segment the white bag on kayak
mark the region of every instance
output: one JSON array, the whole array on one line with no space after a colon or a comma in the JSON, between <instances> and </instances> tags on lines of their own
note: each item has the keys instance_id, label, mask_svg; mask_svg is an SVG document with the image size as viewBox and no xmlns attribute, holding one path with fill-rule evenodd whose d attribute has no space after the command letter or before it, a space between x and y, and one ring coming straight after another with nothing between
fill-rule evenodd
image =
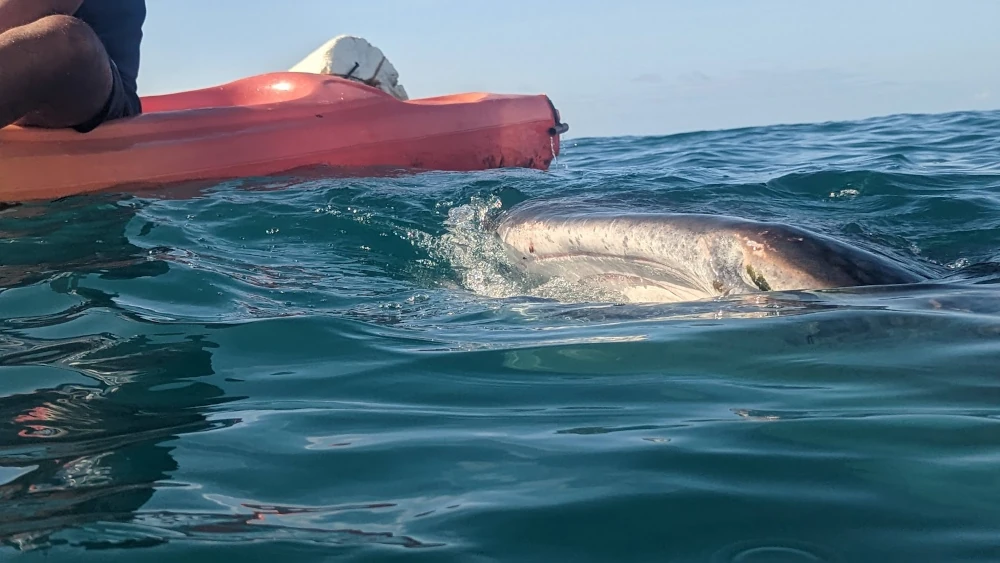
<instances>
[{"instance_id":1,"label":"white bag on kayak","mask_svg":"<svg viewBox=\"0 0 1000 563\"><path fill-rule=\"evenodd\" d=\"M355 80L380 89L400 100L407 100L408 96L403 86L398 82L399 76L398 72L385 56L382 51L363 38L345 35L332 39L314 51L289 70L293 72L333 75Z\"/></svg>"}]
</instances>

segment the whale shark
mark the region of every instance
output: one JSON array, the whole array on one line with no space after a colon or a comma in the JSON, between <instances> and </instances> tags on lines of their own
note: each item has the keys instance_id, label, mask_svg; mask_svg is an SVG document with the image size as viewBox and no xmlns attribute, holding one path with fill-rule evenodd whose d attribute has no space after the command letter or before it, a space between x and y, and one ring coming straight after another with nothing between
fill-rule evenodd
<instances>
[{"instance_id":1,"label":"whale shark","mask_svg":"<svg viewBox=\"0 0 1000 563\"><path fill-rule=\"evenodd\" d=\"M500 217L495 229L512 264L530 279L545 281L555 279L610 288L635 301L679 302L763 292L817 290L863 286L912 284L927 280L927 276L885 256L804 228L723 215L688 213L617 212L526 202L512 208Z\"/></svg>"}]
</instances>

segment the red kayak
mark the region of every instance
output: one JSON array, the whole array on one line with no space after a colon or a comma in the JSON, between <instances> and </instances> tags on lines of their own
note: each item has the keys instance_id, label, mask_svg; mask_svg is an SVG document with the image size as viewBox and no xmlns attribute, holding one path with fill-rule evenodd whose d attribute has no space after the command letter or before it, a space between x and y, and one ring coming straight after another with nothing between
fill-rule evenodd
<instances>
[{"instance_id":1,"label":"red kayak","mask_svg":"<svg viewBox=\"0 0 1000 563\"><path fill-rule=\"evenodd\" d=\"M425 170L468 171L507 167L547 169L559 152L559 135L567 130L547 95L506 95L475 93L402 101L378 89L351 80L320 74L281 72L247 78L216 87L144 98L142 116L108 123L85 135L72 130L40 130L10 126L0 130L0 201L11 202L52 199L102 190L133 191L185 182L267 176L296 170L323 169L331 173L355 174L379 170Z\"/></svg>"}]
</instances>

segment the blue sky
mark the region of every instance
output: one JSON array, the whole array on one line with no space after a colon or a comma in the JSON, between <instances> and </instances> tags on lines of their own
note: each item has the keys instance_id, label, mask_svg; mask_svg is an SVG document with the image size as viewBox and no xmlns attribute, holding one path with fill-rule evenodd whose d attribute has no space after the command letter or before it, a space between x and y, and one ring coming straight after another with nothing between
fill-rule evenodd
<instances>
[{"instance_id":1,"label":"blue sky","mask_svg":"<svg viewBox=\"0 0 1000 563\"><path fill-rule=\"evenodd\" d=\"M572 127L571 136L650 135L766 124L850 119L904 112L934 112L1000 108L1000 0L686 0L507 0L499 2L464 0L149 0L139 92L151 94L208 86L254 74L286 69L327 40L342 33L361 35L382 48L396 67L411 98L467 91L549 94Z\"/></svg>"}]
</instances>

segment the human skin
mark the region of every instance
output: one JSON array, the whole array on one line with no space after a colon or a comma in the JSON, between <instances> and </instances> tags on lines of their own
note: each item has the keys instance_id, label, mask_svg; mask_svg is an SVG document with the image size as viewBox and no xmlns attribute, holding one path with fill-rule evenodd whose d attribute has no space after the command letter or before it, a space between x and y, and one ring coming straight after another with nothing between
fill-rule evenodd
<instances>
[{"instance_id":1,"label":"human skin","mask_svg":"<svg viewBox=\"0 0 1000 563\"><path fill-rule=\"evenodd\" d=\"M50 128L72 127L90 119L101 110L111 93L113 82L108 56L101 41L87 24L73 16L84 0L0 0L0 128L15 123L19 125Z\"/></svg>"}]
</instances>

